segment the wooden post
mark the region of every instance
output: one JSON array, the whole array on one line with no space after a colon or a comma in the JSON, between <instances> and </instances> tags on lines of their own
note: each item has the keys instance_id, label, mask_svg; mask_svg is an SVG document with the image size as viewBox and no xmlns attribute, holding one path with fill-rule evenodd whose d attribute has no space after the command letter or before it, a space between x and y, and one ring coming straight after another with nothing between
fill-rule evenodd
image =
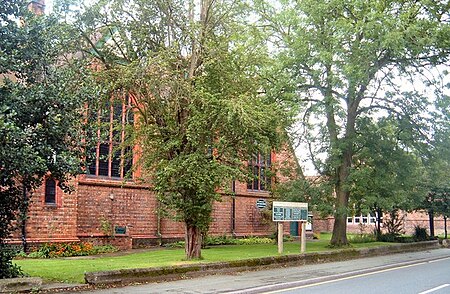
<instances>
[{"instance_id":1,"label":"wooden post","mask_svg":"<svg viewBox=\"0 0 450 294\"><path fill-rule=\"evenodd\" d=\"M281 254L283 253L283 234L284 236L283 227L283 223L281 222L277 222L278 224L277 228L278 230L278 253Z\"/></svg>"},{"instance_id":2,"label":"wooden post","mask_svg":"<svg viewBox=\"0 0 450 294\"><path fill-rule=\"evenodd\" d=\"M307 222L303 221L301 223L301 248L300 252L303 253L305 252L306 248L306 223Z\"/></svg>"}]
</instances>

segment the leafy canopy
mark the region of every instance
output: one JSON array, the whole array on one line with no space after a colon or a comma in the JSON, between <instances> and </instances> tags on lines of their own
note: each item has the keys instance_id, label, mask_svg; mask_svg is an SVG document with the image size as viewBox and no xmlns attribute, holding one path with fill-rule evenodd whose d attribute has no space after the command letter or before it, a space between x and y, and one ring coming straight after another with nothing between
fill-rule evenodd
<instances>
[{"instance_id":1,"label":"leafy canopy","mask_svg":"<svg viewBox=\"0 0 450 294\"><path fill-rule=\"evenodd\" d=\"M86 42L85 52L102 67L97 76L102 87L111 90L123 89L134 99L135 129L129 131L130 137L129 144L138 146L135 150L140 160L136 164L143 167L143 180L151 183L160 201L175 218L184 222L186 226L186 252L188 258L200 257L201 234L208 231L214 201L220 199L219 188L228 191L233 179L247 180L246 162L254 153L267 152L278 145L284 127L281 113L276 103L270 103L260 94L261 84L260 70L268 58L262 43L252 26L246 23L248 8L245 1L159 1L139 0L123 2L125 1L99 1L80 15L75 24ZM92 36L101 36L93 41Z\"/></svg>"},{"instance_id":2,"label":"leafy canopy","mask_svg":"<svg viewBox=\"0 0 450 294\"><path fill-rule=\"evenodd\" d=\"M59 181L61 187L68 191L67 181L70 176L82 172L81 165L83 134L82 122L83 118L82 108L90 96L87 83L83 83L83 72L74 70L62 61L65 45L60 26L55 18L37 17L27 10L27 1L13 0L0 3L0 34L2 38L0 45L0 206L0 245L10 235L19 207L24 215L27 209L29 192L40 186L44 176L49 174ZM8 276L8 265L2 262L0 266L2 278Z\"/></svg>"}]
</instances>

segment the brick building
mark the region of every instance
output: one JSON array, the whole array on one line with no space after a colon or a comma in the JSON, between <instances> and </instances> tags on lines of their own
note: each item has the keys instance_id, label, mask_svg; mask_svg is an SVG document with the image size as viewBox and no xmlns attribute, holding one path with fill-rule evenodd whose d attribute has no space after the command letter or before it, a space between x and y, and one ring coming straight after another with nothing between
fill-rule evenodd
<instances>
[{"instance_id":1,"label":"brick building","mask_svg":"<svg viewBox=\"0 0 450 294\"><path fill-rule=\"evenodd\" d=\"M423 211L417 211L415 212L401 212L399 216L403 219L401 229L406 234L410 235L414 233L415 226L419 226L427 229L429 234L429 217L427 213ZM373 233L376 227L376 219L375 215L368 214L366 215L349 216L347 219L347 232L352 233ZM321 218L317 215L314 219L314 231L319 232L332 232L334 223L334 218L331 216L325 218ZM443 234L445 229L444 224L444 217L434 217L434 227L435 235Z\"/></svg>"},{"instance_id":2,"label":"brick building","mask_svg":"<svg viewBox=\"0 0 450 294\"><path fill-rule=\"evenodd\" d=\"M133 123L133 118L129 116L131 108L129 98L125 96L118 104L111 100L110 107L95 112L95 119L103 123L110 122L112 126L106 130L109 135L100 139L100 133L105 134L104 128L89 135L98 139L98 145L89 153L94 154L92 158L87 158L86 174L77 176L70 184L75 188L73 193L64 193L58 186L56 181L50 178L44 179L43 186L32 193L24 233L17 231L10 241L19 244L24 236L29 244L39 244L47 242L59 242L90 241L97 243L108 243L116 245L124 249L157 244L184 237L184 223L176 222L169 216L160 214L158 199L149 186L136 179L143 177L139 168L132 170L133 163L125 160L123 154L131 150L122 150L118 157L114 149L118 143L112 125L118 121L124 123ZM269 168L276 172L283 168L295 168L297 164L293 151L289 149L265 156L260 155L249 162L255 176L254 180L248 183L234 182L229 184L231 193L223 193L222 201L214 203L213 218L209 233L213 235L244 236L267 236L274 232L266 220L261 204L267 204L271 197L269 190L271 184L277 182L277 177L267 177L264 171ZM32 12L40 15L44 13L45 0L31 0L28 7ZM131 175L130 179L126 179L126 175Z\"/></svg>"},{"instance_id":3,"label":"brick building","mask_svg":"<svg viewBox=\"0 0 450 294\"><path fill-rule=\"evenodd\" d=\"M170 216L163 217L158 212L158 202L154 194L149 187L131 180L126 181L121 177L112 176L114 166L110 161L108 167L109 176L91 174L81 175L72 181L74 192L69 194L62 191L52 179L46 179L41 188L33 192L26 224L26 235L28 244L38 244L49 242L91 241L98 244L107 243L113 244L123 249L136 248L184 238L184 223L171 220ZM210 227L210 235L223 235L240 237L245 236L268 236L274 232L263 209L258 207L263 203L268 203L271 197L263 179L257 177L255 182L247 183L235 182L230 184L231 194L223 194L222 201L214 203L213 222ZM265 161L274 170L294 168L297 164L294 154L288 150L283 150L276 154L272 153ZM15 243L20 243L20 235L18 231L11 241ZM276 180L274 176L270 181L274 184ZM262 167L255 165L257 170Z\"/></svg>"}]
</instances>

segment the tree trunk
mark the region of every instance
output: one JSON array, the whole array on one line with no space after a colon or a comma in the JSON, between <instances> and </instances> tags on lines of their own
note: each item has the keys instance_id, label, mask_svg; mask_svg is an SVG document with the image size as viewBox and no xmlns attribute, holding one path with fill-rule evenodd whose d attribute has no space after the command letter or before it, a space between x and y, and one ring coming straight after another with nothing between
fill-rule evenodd
<instances>
[{"instance_id":1,"label":"tree trunk","mask_svg":"<svg viewBox=\"0 0 450 294\"><path fill-rule=\"evenodd\" d=\"M346 234L347 222L347 212L348 196L348 192L344 191L340 187L340 191L337 191L336 211L334 217L335 218L332 235L332 238L330 242L331 245L339 247L343 246L348 245L348 242Z\"/></svg>"},{"instance_id":2,"label":"tree trunk","mask_svg":"<svg viewBox=\"0 0 450 294\"><path fill-rule=\"evenodd\" d=\"M194 259L199 259L201 258L201 254L202 236L201 231L198 227L190 225L186 223L185 245L186 260L187 259L189 260Z\"/></svg>"},{"instance_id":3,"label":"tree trunk","mask_svg":"<svg viewBox=\"0 0 450 294\"><path fill-rule=\"evenodd\" d=\"M447 239L447 216L444 216L444 239Z\"/></svg>"},{"instance_id":4,"label":"tree trunk","mask_svg":"<svg viewBox=\"0 0 450 294\"><path fill-rule=\"evenodd\" d=\"M347 210L350 193L347 188L345 184L348 178L349 173L351 165L352 155L352 148L350 144L345 151L343 157L343 161L341 165L338 170L338 175L339 179L335 187L336 191L336 197L335 216L334 214L335 220L333 228L332 238L330 244L337 247L349 245L346 234L347 222Z\"/></svg>"},{"instance_id":5,"label":"tree trunk","mask_svg":"<svg viewBox=\"0 0 450 294\"><path fill-rule=\"evenodd\" d=\"M376 209L377 215L377 241L381 236L381 224L382 210L379 208Z\"/></svg>"},{"instance_id":6,"label":"tree trunk","mask_svg":"<svg viewBox=\"0 0 450 294\"><path fill-rule=\"evenodd\" d=\"M428 212L429 218L430 235L430 237L434 237L434 212L431 208Z\"/></svg>"}]
</instances>

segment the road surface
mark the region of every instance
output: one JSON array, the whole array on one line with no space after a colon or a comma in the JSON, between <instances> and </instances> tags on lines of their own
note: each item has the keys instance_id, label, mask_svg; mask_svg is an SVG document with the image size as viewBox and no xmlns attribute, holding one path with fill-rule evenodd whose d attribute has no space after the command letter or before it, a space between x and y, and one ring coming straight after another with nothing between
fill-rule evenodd
<instances>
[{"instance_id":1,"label":"road surface","mask_svg":"<svg viewBox=\"0 0 450 294\"><path fill-rule=\"evenodd\" d=\"M437 294L450 293L450 286L444 286L450 283L450 249L436 249L426 251L389 255L338 262L318 264L295 267L283 267L275 269L246 272L238 272L234 274L219 275L162 283L155 283L119 288L96 290L82 293L108 294L113 293L121 294L160 293L185 293L189 294L206 293L323 293L331 294L336 293L393 293L397 294L406 293L424 294L433 293ZM434 292L425 292L434 289Z\"/></svg>"}]
</instances>

